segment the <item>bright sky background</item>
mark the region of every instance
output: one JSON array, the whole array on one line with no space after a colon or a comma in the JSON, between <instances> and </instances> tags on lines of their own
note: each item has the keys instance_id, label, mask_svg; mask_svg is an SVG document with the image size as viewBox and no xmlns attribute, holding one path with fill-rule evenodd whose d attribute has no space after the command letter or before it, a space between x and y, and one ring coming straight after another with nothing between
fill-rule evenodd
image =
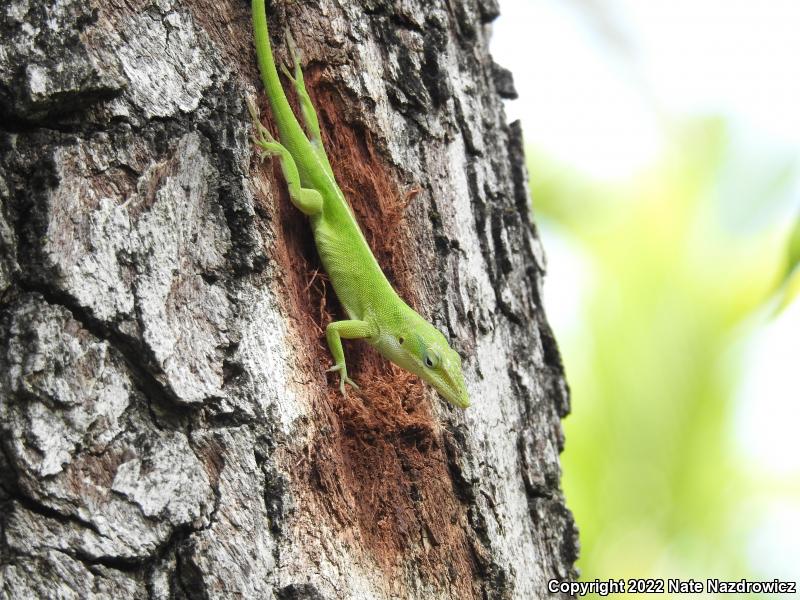
<instances>
[{"instance_id":1,"label":"bright sky background","mask_svg":"<svg viewBox=\"0 0 800 600\"><path fill-rule=\"evenodd\" d=\"M713 114L728 118L745 161L797 156L800 168L800 0L501 0L501 16L494 24L492 51L496 61L513 72L520 99L506 104L509 120L521 119L527 142L601 180L621 180L641 170L657 158L665 141L662 116ZM738 398L736 437L745 460L752 461L755 470L778 481L800 480L800 303L796 302L782 317L761 328L745 349L747 373ZM800 573L800 507L779 500L762 515L763 523L749 549L754 567L767 572L778 563L784 572ZM565 332L576 319L584 272L580 259L564 240L543 228L549 268L544 297L556 332ZM797 168L793 188L775 219L796 219L800 208L800 172ZM754 226L751 218L742 218L746 226Z\"/></svg>"},{"instance_id":2,"label":"bright sky background","mask_svg":"<svg viewBox=\"0 0 800 600\"><path fill-rule=\"evenodd\" d=\"M627 174L653 158L662 141L658 113L679 114L712 113L730 117L746 129L776 145L798 149L800 137L800 2L789 0L501 0L501 16L495 23L492 52L498 62L512 70L521 99L506 106L510 121L521 117L528 139L599 176L612 177Z\"/></svg>"}]
</instances>

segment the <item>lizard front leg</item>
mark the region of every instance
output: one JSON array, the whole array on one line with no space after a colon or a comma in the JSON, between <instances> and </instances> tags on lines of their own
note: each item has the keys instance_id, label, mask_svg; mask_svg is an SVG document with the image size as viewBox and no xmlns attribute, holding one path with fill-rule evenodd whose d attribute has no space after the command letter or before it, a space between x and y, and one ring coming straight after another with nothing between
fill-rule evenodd
<instances>
[{"instance_id":1,"label":"lizard front leg","mask_svg":"<svg viewBox=\"0 0 800 600\"><path fill-rule=\"evenodd\" d=\"M376 334L374 326L365 321L357 320L345 320L330 323L326 329L326 337L335 365L328 370L328 372L339 372L340 376L340 390L346 397L345 384L346 382L358 390L358 386L347 376L347 369L341 339L361 339L370 337Z\"/></svg>"}]
</instances>

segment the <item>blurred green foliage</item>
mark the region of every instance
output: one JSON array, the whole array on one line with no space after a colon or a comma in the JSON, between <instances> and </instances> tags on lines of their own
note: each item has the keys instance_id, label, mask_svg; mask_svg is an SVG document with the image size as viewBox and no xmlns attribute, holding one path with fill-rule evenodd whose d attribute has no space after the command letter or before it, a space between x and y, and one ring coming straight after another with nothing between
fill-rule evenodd
<instances>
[{"instance_id":1,"label":"blurred green foliage","mask_svg":"<svg viewBox=\"0 0 800 600\"><path fill-rule=\"evenodd\" d=\"M735 167L728 127L719 119L698 120L672 132L670 145L657 165L628 182L596 182L568 166L551 162L543 152L528 151L536 221L566 242L584 263L580 313L569 331L557 331L572 392L573 413L565 422L567 444L563 459L563 486L581 532L581 557L578 564L584 580L635 577L738 579L749 574L744 551L749 524L744 514L753 483L734 447L731 421L742 358L741 342L763 317L764 305L785 275L786 227L735 228L725 224L722 177L742 177ZM772 196L780 195L782 186L772 185L758 191L757 202L766 207ZM800 254L795 243L795 263Z\"/></svg>"},{"instance_id":2,"label":"blurred green foliage","mask_svg":"<svg viewBox=\"0 0 800 600\"><path fill-rule=\"evenodd\" d=\"M777 290L778 302L776 312L779 312L787 307L800 293L800 217L796 223L794 228L790 234L786 257L786 266L783 279L780 282L778 292Z\"/></svg>"}]
</instances>

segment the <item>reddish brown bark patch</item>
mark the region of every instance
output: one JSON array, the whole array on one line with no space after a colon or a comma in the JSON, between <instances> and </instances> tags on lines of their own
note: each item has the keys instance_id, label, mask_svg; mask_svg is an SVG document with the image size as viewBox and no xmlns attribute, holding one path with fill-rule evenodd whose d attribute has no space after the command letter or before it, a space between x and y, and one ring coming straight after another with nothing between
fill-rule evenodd
<instances>
[{"instance_id":1,"label":"reddish brown bark patch","mask_svg":"<svg viewBox=\"0 0 800 600\"><path fill-rule=\"evenodd\" d=\"M467 529L466 511L455 495L439 426L430 409L431 392L414 376L388 363L364 342L344 342L350 375L362 386L343 397L338 389L338 377L321 372L332 364L323 333L328 322L342 315L318 259L307 220L291 205L277 164L271 165L273 189L280 190L280 201L274 210L277 234L276 252L285 277L282 282L298 342L292 360L311 382L303 391L310 392L317 435L312 445L294 458L292 467L305 491L300 492L328 516L331 525L389 573L408 568L465 598L478 594L472 588L475 566ZM366 131L339 119L341 98L331 89L318 87L319 72L311 69L305 77L324 128L325 144L335 173L380 264L405 300L414 300L413 278L407 258L408 247L402 216L409 195L401 193Z\"/></svg>"},{"instance_id":2,"label":"reddish brown bark patch","mask_svg":"<svg viewBox=\"0 0 800 600\"><path fill-rule=\"evenodd\" d=\"M440 431L432 415L425 390L415 377L381 361L372 351L365 351L356 358L358 366L354 374L362 384L361 392L351 392L346 398L331 388L317 424L327 434L316 439L307 471L309 481L318 495L318 500L344 529L354 530L363 550L389 574L409 568L442 586L459 590L459 597L471 597L474 566L466 533L465 509L457 500L449 474Z\"/></svg>"}]
</instances>

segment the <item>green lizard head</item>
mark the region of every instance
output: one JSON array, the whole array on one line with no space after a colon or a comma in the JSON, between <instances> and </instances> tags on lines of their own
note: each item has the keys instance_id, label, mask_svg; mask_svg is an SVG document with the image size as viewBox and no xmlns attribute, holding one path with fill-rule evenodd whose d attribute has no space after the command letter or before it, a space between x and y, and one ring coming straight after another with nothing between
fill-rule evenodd
<instances>
[{"instance_id":1,"label":"green lizard head","mask_svg":"<svg viewBox=\"0 0 800 600\"><path fill-rule=\"evenodd\" d=\"M451 348L443 335L434 327L421 319L410 328L385 344L383 350L388 358L403 368L417 375L432 386L449 402L459 408L465 409L471 404L464 380L460 355Z\"/></svg>"}]
</instances>

